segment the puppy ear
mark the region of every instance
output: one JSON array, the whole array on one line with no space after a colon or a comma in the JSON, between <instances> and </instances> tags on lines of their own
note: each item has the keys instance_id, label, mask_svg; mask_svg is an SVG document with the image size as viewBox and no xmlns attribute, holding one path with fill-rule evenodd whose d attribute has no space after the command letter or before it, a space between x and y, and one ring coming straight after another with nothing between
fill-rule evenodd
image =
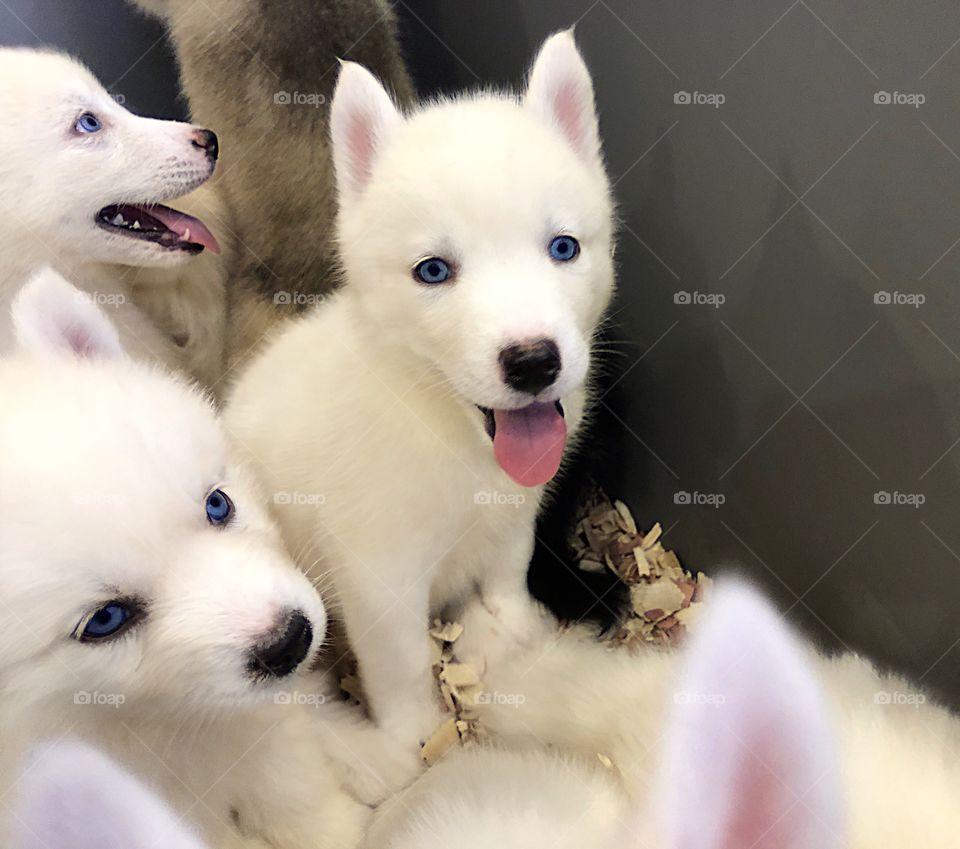
<instances>
[{"instance_id":1,"label":"puppy ear","mask_svg":"<svg viewBox=\"0 0 960 849\"><path fill-rule=\"evenodd\" d=\"M712 608L694 640L672 709L674 718L669 732L664 780L665 846L671 849L837 849L845 844L840 770L834 737L819 686L801 644L793 637L774 609L746 585L732 584L721 587L710 601Z\"/></svg>"},{"instance_id":2,"label":"puppy ear","mask_svg":"<svg viewBox=\"0 0 960 849\"><path fill-rule=\"evenodd\" d=\"M375 162L383 146L402 119L400 112L383 86L367 69L354 62L343 62L331 106L331 132L334 164L341 198L351 198L361 193L369 182Z\"/></svg>"},{"instance_id":3,"label":"puppy ear","mask_svg":"<svg viewBox=\"0 0 960 849\"><path fill-rule=\"evenodd\" d=\"M180 849L205 849L204 844L146 787L98 751L79 743L70 742L39 746L24 767L15 789L12 804L12 841L9 849L56 849L63 846L72 849L101 849L112 846L134 849L165 847Z\"/></svg>"},{"instance_id":4,"label":"puppy ear","mask_svg":"<svg viewBox=\"0 0 960 849\"><path fill-rule=\"evenodd\" d=\"M93 358L118 358L124 356L116 328L92 300L89 294L75 288L52 269L46 268L36 273L24 286L17 296L12 307L12 316L16 338L22 350L40 354L68 355Z\"/></svg>"},{"instance_id":5,"label":"puppy ear","mask_svg":"<svg viewBox=\"0 0 960 849\"><path fill-rule=\"evenodd\" d=\"M591 76L583 59L577 48L572 29L552 35L545 41L532 67L525 99L526 105L559 129L578 153L583 157L592 159L600 156L599 130Z\"/></svg>"}]
</instances>

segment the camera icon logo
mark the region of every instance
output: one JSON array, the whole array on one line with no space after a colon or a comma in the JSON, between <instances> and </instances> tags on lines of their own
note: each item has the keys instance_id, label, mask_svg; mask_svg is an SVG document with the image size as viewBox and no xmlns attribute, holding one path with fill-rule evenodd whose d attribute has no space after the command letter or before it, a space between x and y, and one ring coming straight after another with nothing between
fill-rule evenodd
<instances>
[{"instance_id":1,"label":"camera icon logo","mask_svg":"<svg viewBox=\"0 0 960 849\"><path fill-rule=\"evenodd\" d=\"M277 305L288 305L292 304L292 297L291 292L281 291L274 294L274 303Z\"/></svg>"},{"instance_id":2,"label":"camera icon logo","mask_svg":"<svg viewBox=\"0 0 960 849\"><path fill-rule=\"evenodd\" d=\"M892 95L886 91L879 91L874 94L874 103L880 105L888 105L892 103Z\"/></svg>"},{"instance_id":3,"label":"camera icon logo","mask_svg":"<svg viewBox=\"0 0 960 849\"><path fill-rule=\"evenodd\" d=\"M674 103L678 105L688 105L692 103L692 95L686 91L679 91L674 93Z\"/></svg>"},{"instance_id":4,"label":"camera icon logo","mask_svg":"<svg viewBox=\"0 0 960 849\"><path fill-rule=\"evenodd\" d=\"M891 293L884 291L874 293L874 303L878 305L888 305L892 303L892 297Z\"/></svg>"},{"instance_id":5,"label":"camera icon logo","mask_svg":"<svg viewBox=\"0 0 960 849\"><path fill-rule=\"evenodd\" d=\"M681 291L674 293L674 303L680 305L690 305L692 302L692 296L689 292Z\"/></svg>"},{"instance_id":6,"label":"camera icon logo","mask_svg":"<svg viewBox=\"0 0 960 849\"><path fill-rule=\"evenodd\" d=\"M890 493L886 491L879 491L874 494L874 503L877 505L888 505L892 503L892 497Z\"/></svg>"},{"instance_id":7,"label":"camera icon logo","mask_svg":"<svg viewBox=\"0 0 960 849\"><path fill-rule=\"evenodd\" d=\"M692 496L690 492L684 491L679 491L674 494L674 503L678 505L690 505L692 502Z\"/></svg>"},{"instance_id":8,"label":"camera icon logo","mask_svg":"<svg viewBox=\"0 0 960 849\"><path fill-rule=\"evenodd\" d=\"M292 102L292 97L289 92L280 90L274 94L274 102L278 105L290 105Z\"/></svg>"}]
</instances>

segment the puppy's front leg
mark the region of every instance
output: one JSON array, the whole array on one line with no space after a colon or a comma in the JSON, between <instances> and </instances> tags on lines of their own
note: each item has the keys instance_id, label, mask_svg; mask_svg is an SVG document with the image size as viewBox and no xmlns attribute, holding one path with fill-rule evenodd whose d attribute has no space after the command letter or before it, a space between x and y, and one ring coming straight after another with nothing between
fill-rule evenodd
<instances>
[{"instance_id":1,"label":"puppy's front leg","mask_svg":"<svg viewBox=\"0 0 960 849\"><path fill-rule=\"evenodd\" d=\"M501 555L491 558L484 566L480 589L481 598L485 607L517 641L529 644L542 638L555 629L557 623L530 595L527 585L527 573L535 542L533 533L517 535L508 540Z\"/></svg>"},{"instance_id":2,"label":"puppy's front leg","mask_svg":"<svg viewBox=\"0 0 960 849\"><path fill-rule=\"evenodd\" d=\"M395 559L384 569L364 578L362 587L353 582L341 591L349 641L357 657L361 677L371 712L378 726L411 751L417 752L421 743L431 736L442 720L430 666L429 603L431 576L423 572L418 557L405 561ZM404 568L406 564L415 564L415 568ZM389 584L381 576L390 576Z\"/></svg>"}]
</instances>

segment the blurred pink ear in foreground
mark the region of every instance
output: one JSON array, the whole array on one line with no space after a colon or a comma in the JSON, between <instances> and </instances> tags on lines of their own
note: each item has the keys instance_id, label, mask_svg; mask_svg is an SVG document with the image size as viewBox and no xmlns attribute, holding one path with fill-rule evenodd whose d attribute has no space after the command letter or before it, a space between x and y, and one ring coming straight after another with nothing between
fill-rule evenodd
<instances>
[{"instance_id":1,"label":"blurred pink ear in foreground","mask_svg":"<svg viewBox=\"0 0 960 849\"><path fill-rule=\"evenodd\" d=\"M33 354L111 359L122 357L123 353L116 328L94 301L90 293L80 291L52 269L44 268L34 274L19 292L12 306L12 317L19 349Z\"/></svg>"},{"instance_id":2,"label":"blurred pink ear in foreground","mask_svg":"<svg viewBox=\"0 0 960 849\"><path fill-rule=\"evenodd\" d=\"M711 602L711 610L689 648L686 670L673 701L662 789L665 842L662 849L840 849L844 844L844 810L837 748L819 685L804 649L766 600L744 584L730 583L720 586Z\"/></svg>"},{"instance_id":3,"label":"blurred pink ear in foreground","mask_svg":"<svg viewBox=\"0 0 960 849\"><path fill-rule=\"evenodd\" d=\"M66 742L39 746L25 764L10 801L12 830L8 849L108 849L113 846L128 849L206 849L203 843L148 788L101 753L82 743Z\"/></svg>"}]
</instances>

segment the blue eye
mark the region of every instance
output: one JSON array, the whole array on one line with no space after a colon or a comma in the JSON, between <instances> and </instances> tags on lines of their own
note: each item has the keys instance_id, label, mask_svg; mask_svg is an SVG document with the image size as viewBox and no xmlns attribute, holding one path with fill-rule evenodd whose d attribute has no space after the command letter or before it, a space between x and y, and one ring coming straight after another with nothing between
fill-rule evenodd
<instances>
[{"instance_id":1,"label":"blue eye","mask_svg":"<svg viewBox=\"0 0 960 849\"><path fill-rule=\"evenodd\" d=\"M135 611L128 605L118 601L114 601L107 604L90 615L77 638L83 641L95 641L116 635L131 619Z\"/></svg>"},{"instance_id":2,"label":"blue eye","mask_svg":"<svg viewBox=\"0 0 960 849\"><path fill-rule=\"evenodd\" d=\"M85 112L80 116L75 125L75 130L81 133L90 134L99 132L102 128L102 123L93 113Z\"/></svg>"},{"instance_id":3,"label":"blue eye","mask_svg":"<svg viewBox=\"0 0 960 849\"><path fill-rule=\"evenodd\" d=\"M446 281L451 277L452 273L450 266L445 260L437 257L431 257L417 264L414 270L414 273L417 279L426 284L432 285L442 283Z\"/></svg>"},{"instance_id":4,"label":"blue eye","mask_svg":"<svg viewBox=\"0 0 960 849\"><path fill-rule=\"evenodd\" d=\"M550 244L549 249L550 255L555 261L562 262L567 262L576 258L580 251L580 246L578 241L574 237L561 235L554 238Z\"/></svg>"},{"instance_id":5,"label":"blue eye","mask_svg":"<svg viewBox=\"0 0 960 849\"><path fill-rule=\"evenodd\" d=\"M205 505L206 513L209 522L214 525L221 526L226 524L230 519L234 512L234 505L228 496L221 489L216 489L207 496Z\"/></svg>"}]
</instances>

